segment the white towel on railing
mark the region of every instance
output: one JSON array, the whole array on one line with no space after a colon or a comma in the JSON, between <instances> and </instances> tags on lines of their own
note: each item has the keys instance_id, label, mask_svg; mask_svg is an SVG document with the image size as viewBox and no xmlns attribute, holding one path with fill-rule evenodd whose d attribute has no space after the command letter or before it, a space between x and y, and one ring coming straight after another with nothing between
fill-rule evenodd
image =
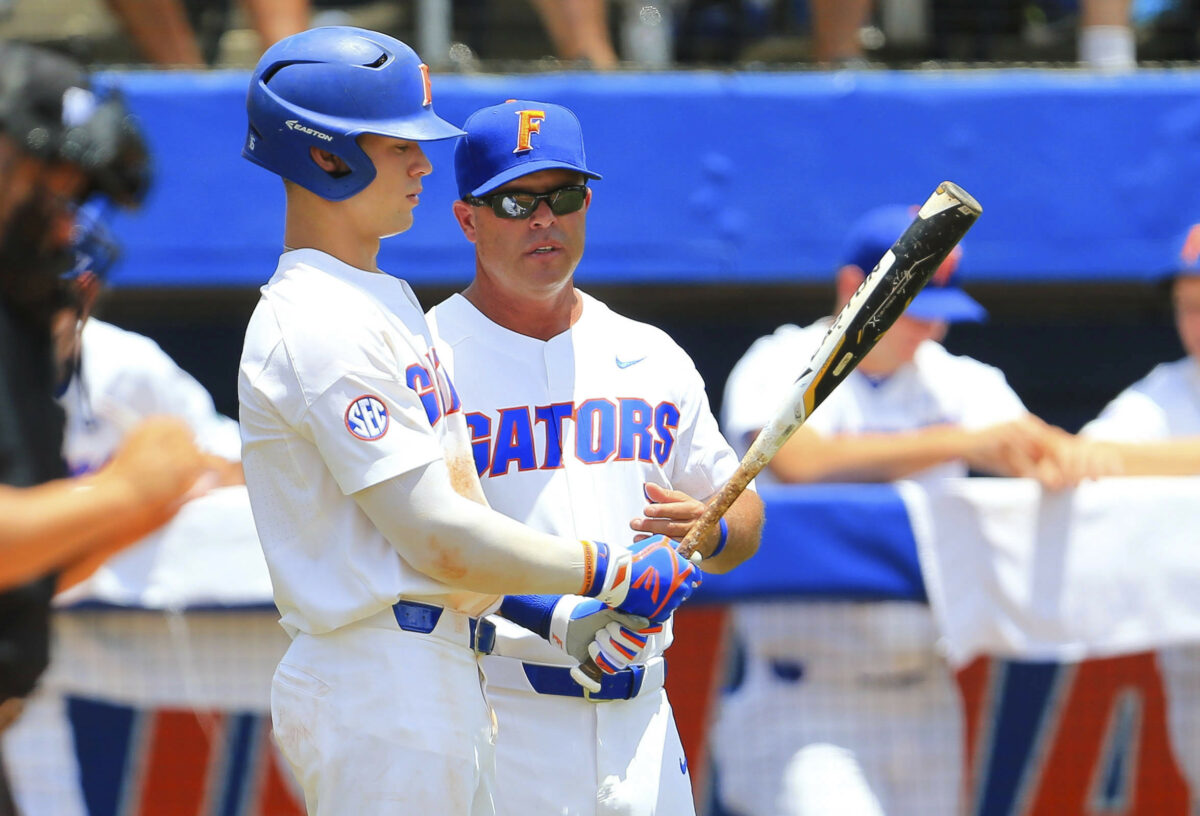
<instances>
[{"instance_id":1,"label":"white towel on railing","mask_svg":"<svg viewBox=\"0 0 1200 816\"><path fill-rule=\"evenodd\" d=\"M913 529L929 597L952 665L963 666L979 653L1033 659L1074 660L1142 651L1184 642L1200 642L1200 477L1105 479L1059 493L1045 493L1032 480L981 478L949 479L934 485L899 483Z\"/></svg>"}]
</instances>

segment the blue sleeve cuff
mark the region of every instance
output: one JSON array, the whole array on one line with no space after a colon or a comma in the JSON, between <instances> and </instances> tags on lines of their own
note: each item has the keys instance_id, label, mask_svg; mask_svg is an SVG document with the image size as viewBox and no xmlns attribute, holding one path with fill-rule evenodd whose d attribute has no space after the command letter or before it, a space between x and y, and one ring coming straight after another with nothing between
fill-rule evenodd
<instances>
[{"instance_id":1,"label":"blue sleeve cuff","mask_svg":"<svg viewBox=\"0 0 1200 816\"><path fill-rule=\"evenodd\" d=\"M559 595L511 595L505 597L498 612L503 617L548 640L550 635L550 627L554 605L563 597Z\"/></svg>"}]
</instances>

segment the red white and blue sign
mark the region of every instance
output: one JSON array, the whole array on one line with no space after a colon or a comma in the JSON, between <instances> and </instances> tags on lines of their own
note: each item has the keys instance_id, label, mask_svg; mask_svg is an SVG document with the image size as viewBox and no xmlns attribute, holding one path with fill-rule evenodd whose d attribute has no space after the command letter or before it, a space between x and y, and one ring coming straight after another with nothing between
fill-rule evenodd
<instances>
[{"instance_id":1,"label":"red white and blue sign","mask_svg":"<svg viewBox=\"0 0 1200 816\"><path fill-rule=\"evenodd\" d=\"M380 398L367 394L359 397L352 402L347 409L345 416L345 424L350 433L357 438L367 441L373 441L382 437L387 431L389 423L389 415L386 406Z\"/></svg>"}]
</instances>

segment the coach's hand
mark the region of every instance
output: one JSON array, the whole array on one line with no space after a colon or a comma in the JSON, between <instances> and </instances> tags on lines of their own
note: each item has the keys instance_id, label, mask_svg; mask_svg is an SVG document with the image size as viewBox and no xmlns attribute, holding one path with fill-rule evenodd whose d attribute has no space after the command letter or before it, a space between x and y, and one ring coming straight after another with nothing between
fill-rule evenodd
<instances>
[{"instance_id":1,"label":"coach's hand","mask_svg":"<svg viewBox=\"0 0 1200 816\"><path fill-rule=\"evenodd\" d=\"M650 626L649 620L643 617L626 613L613 608L596 599L565 594L554 606L550 624L550 642L580 663L584 662L590 657L589 647L596 641L598 634L610 626L620 630L626 627L636 631Z\"/></svg>"},{"instance_id":2,"label":"coach's hand","mask_svg":"<svg viewBox=\"0 0 1200 816\"><path fill-rule=\"evenodd\" d=\"M661 623L700 585L702 575L696 566L676 553L675 543L658 534L624 548L595 542L597 548L595 577L584 593L599 599L623 612L645 617L652 623Z\"/></svg>"}]
</instances>

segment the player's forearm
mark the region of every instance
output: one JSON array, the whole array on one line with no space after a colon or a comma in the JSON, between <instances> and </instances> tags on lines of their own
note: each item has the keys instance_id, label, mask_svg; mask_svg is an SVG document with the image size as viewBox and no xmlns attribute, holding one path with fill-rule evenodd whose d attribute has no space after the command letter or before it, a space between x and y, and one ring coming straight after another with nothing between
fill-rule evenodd
<instances>
[{"instance_id":1,"label":"player's forearm","mask_svg":"<svg viewBox=\"0 0 1200 816\"><path fill-rule=\"evenodd\" d=\"M30 488L0 487L0 589L17 585L65 567L99 548L128 543L148 533L168 518L159 508L145 505L121 480L98 474L88 477L58 480Z\"/></svg>"},{"instance_id":2,"label":"player's forearm","mask_svg":"<svg viewBox=\"0 0 1200 816\"><path fill-rule=\"evenodd\" d=\"M753 556L757 551L760 542L764 517L763 502L754 490L745 490L724 514L727 530L725 544L715 556L704 557L701 568L708 573L723 573L728 572Z\"/></svg>"},{"instance_id":3,"label":"player's forearm","mask_svg":"<svg viewBox=\"0 0 1200 816\"><path fill-rule=\"evenodd\" d=\"M966 443L965 433L955 428L938 427L909 432L890 434L867 434L823 437L802 427L769 464L772 474L783 483L858 482L886 482L904 478L927 468L962 457Z\"/></svg>"},{"instance_id":4,"label":"player's forearm","mask_svg":"<svg viewBox=\"0 0 1200 816\"><path fill-rule=\"evenodd\" d=\"M413 568L452 587L487 594L562 594L582 592L587 550L581 542L540 533L454 492L443 462L437 461L354 494L357 502L374 524Z\"/></svg>"},{"instance_id":5,"label":"player's forearm","mask_svg":"<svg viewBox=\"0 0 1200 816\"><path fill-rule=\"evenodd\" d=\"M1200 437L1187 437L1168 441L1147 443L1129 443L1095 442L1091 444L1110 448L1120 459L1125 476L1152 476L1193 475L1200 474Z\"/></svg>"}]
</instances>

